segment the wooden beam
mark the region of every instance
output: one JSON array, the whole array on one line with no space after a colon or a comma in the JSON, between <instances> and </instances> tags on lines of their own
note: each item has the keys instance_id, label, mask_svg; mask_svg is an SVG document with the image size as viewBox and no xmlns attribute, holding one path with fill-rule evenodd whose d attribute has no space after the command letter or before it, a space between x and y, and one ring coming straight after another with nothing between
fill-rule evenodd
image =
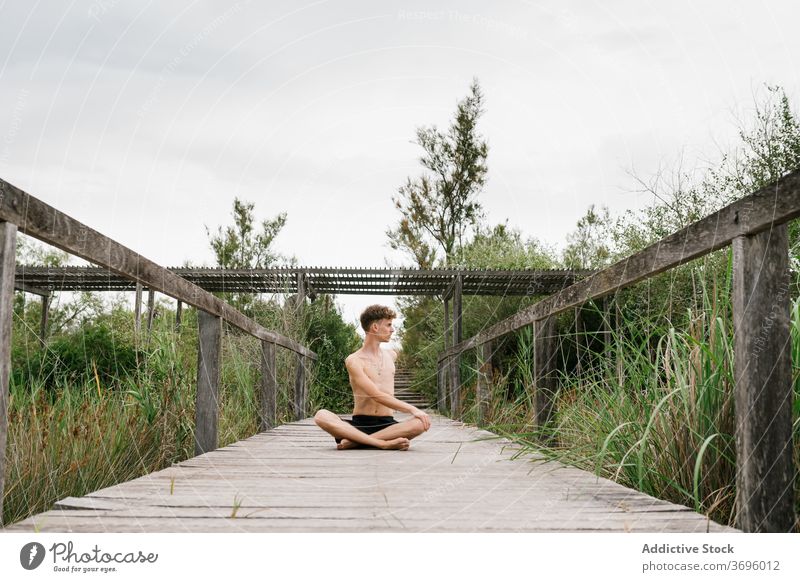
<instances>
[{"instance_id":1,"label":"wooden beam","mask_svg":"<svg viewBox=\"0 0 800 582\"><path fill-rule=\"evenodd\" d=\"M576 371L578 376L582 375L583 368L582 363L583 351L584 327L582 315L582 306L576 306L574 309L575 333L576 365Z\"/></svg>"},{"instance_id":2,"label":"wooden beam","mask_svg":"<svg viewBox=\"0 0 800 582\"><path fill-rule=\"evenodd\" d=\"M306 412L307 391L306 382L306 367L303 356L298 354L296 361L296 374L293 404L294 412L294 420L300 420L305 418Z\"/></svg>"},{"instance_id":3,"label":"wooden beam","mask_svg":"<svg viewBox=\"0 0 800 582\"><path fill-rule=\"evenodd\" d=\"M148 290L148 306L147 323L147 327L148 339L150 335L152 330L154 316L154 310L155 292L152 288Z\"/></svg>"},{"instance_id":4,"label":"wooden beam","mask_svg":"<svg viewBox=\"0 0 800 582\"><path fill-rule=\"evenodd\" d=\"M734 275L733 300L735 352L734 356L736 385L735 392L738 527L746 532L791 532L795 525L795 478L793 462L792 422L793 390L791 355L789 253L787 228L785 224L755 235L739 237L734 242Z\"/></svg>"},{"instance_id":5,"label":"wooden beam","mask_svg":"<svg viewBox=\"0 0 800 582\"><path fill-rule=\"evenodd\" d=\"M556 319L554 315L543 320L535 321L534 326L534 383L533 387L534 417L534 425L536 429L542 429L551 420L556 388L556 348L555 325Z\"/></svg>"},{"instance_id":6,"label":"wooden beam","mask_svg":"<svg viewBox=\"0 0 800 582\"><path fill-rule=\"evenodd\" d=\"M453 294L453 346L462 342L462 316L463 278L462 273L456 276Z\"/></svg>"},{"instance_id":7,"label":"wooden beam","mask_svg":"<svg viewBox=\"0 0 800 582\"><path fill-rule=\"evenodd\" d=\"M800 170L796 170L757 192L730 205L657 242L643 250L552 295L524 309L467 340L451 347L441 357L474 348L481 343L495 339L548 316L557 314L593 299L599 298L726 246L739 236L755 234L800 216Z\"/></svg>"},{"instance_id":8,"label":"wooden beam","mask_svg":"<svg viewBox=\"0 0 800 582\"><path fill-rule=\"evenodd\" d=\"M461 405L461 375L460 370L461 354L457 354L449 360L450 364L449 369L450 391L451 418L460 419L462 414ZM462 277L459 273L455 278L455 284L453 288L452 339L451 345L461 344L462 334Z\"/></svg>"},{"instance_id":9,"label":"wooden beam","mask_svg":"<svg viewBox=\"0 0 800 582\"><path fill-rule=\"evenodd\" d=\"M176 332L180 333L181 329L182 319L183 301L179 300L178 299L176 308L175 327Z\"/></svg>"},{"instance_id":10,"label":"wooden beam","mask_svg":"<svg viewBox=\"0 0 800 582\"><path fill-rule=\"evenodd\" d=\"M445 351L449 350L452 345L452 331L450 323L450 311L449 300L445 298L444 303L444 314L443 318L444 324L444 341Z\"/></svg>"},{"instance_id":11,"label":"wooden beam","mask_svg":"<svg viewBox=\"0 0 800 582\"><path fill-rule=\"evenodd\" d=\"M447 371L448 363L445 361L439 361L437 364L437 410L442 414L446 414L447 402L446 394L447 392Z\"/></svg>"},{"instance_id":12,"label":"wooden beam","mask_svg":"<svg viewBox=\"0 0 800 582\"><path fill-rule=\"evenodd\" d=\"M277 410L277 388L276 346L273 342L261 341L261 371L260 394L260 430L264 431L274 427L276 424Z\"/></svg>"},{"instance_id":13,"label":"wooden beam","mask_svg":"<svg viewBox=\"0 0 800 582\"><path fill-rule=\"evenodd\" d=\"M460 399L461 381L460 368L461 354L456 354L447 359L448 365L449 393L450 413L451 418L456 419L461 419L461 403Z\"/></svg>"},{"instance_id":14,"label":"wooden beam","mask_svg":"<svg viewBox=\"0 0 800 582\"><path fill-rule=\"evenodd\" d=\"M70 253L107 268L136 282L216 316L221 317L232 325L260 339L270 341L315 360L317 355L291 339L264 328L225 302L183 278L50 206L0 178L0 220L6 220L18 225L20 231Z\"/></svg>"},{"instance_id":15,"label":"wooden beam","mask_svg":"<svg viewBox=\"0 0 800 582\"><path fill-rule=\"evenodd\" d=\"M221 366L221 344L222 322L220 317L198 309L198 324L199 328L198 345L198 372L196 406L195 439L195 454L199 455L216 449L218 442L219 392L219 385Z\"/></svg>"},{"instance_id":16,"label":"wooden beam","mask_svg":"<svg viewBox=\"0 0 800 582\"><path fill-rule=\"evenodd\" d=\"M3 525L3 499L5 468L9 394L9 382L11 362L11 342L13 310L15 267L16 238L17 228L14 224L0 221L0 525Z\"/></svg>"},{"instance_id":17,"label":"wooden beam","mask_svg":"<svg viewBox=\"0 0 800 582\"><path fill-rule=\"evenodd\" d=\"M302 307L305 303L306 292L305 281L305 272L302 270L298 270L296 277L297 290L296 301L296 307L298 308Z\"/></svg>"},{"instance_id":18,"label":"wooden beam","mask_svg":"<svg viewBox=\"0 0 800 582\"><path fill-rule=\"evenodd\" d=\"M488 342L481 345L478 350L477 384L476 393L478 417L477 422L478 426L483 426L488 415L491 395L492 371L491 361L492 351L492 343Z\"/></svg>"},{"instance_id":19,"label":"wooden beam","mask_svg":"<svg viewBox=\"0 0 800 582\"><path fill-rule=\"evenodd\" d=\"M137 282L136 285L135 295L134 314L134 329L137 335L140 333L141 329L142 303L142 294L143 288L141 283Z\"/></svg>"},{"instance_id":20,"label":"wooden beam","mask_svg":"<svg viewBox=\"0 0 800 582\"><path fill-rule=\"evenodd\" d=\"M455 270L406 270L360 269L351 275L352 269L340 268L320 269L301 267L305 274L306 296L313 299L313 295L371 293L383 295L421 295L445 297L454 284ZM464 271L462 294L467 295L498 296L548 294L560 290L594 271L526 270L513 271L487 270ZM234 269L170 267L168 270L209 292L268 293L286 292L286 279L290 274L292 282L288 287L293 287L299 267L254 270ZM50 267L17 265L17 282L23 281L31 286L54 291L124 291L133 289L134 280L99 266L76 266Z\"/></svg>"},{"instance_id":21,"label":"wooden beam","mask_svg":"<svg viewBox=\"0 0 800 582\"><path fill-rule=\"evenodd\" d=\"M42 346L46 346L47 333L48 329L49 311L51 299L49 294L41 297L41 309L40 330L39 339Z\"/></svg>"},{"instance_id":22,"label":"wooden beam","mask_svg":"<svg viewBox=\"0 0 800 582\"><path fill-rule=\"evenodd\" d=\"M45 289L38 287L29 285L17 278L14 285L16 290L37 295L42 296L49 296L51 293L49 289Z\"/></svg>"}]
</instances>

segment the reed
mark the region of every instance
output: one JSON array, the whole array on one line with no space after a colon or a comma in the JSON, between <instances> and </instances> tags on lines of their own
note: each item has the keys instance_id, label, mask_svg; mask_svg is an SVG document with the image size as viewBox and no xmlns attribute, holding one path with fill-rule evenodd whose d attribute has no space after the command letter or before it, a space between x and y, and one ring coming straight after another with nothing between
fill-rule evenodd
<instances>
[{"instance_id":1,"label":"reed","mask_svg":"<svg viewBox=\"0 0 800 582\"><path fill-rule=\"evenodd\" d=\"M550 459L576 466L662 499L688 506L723 524L736 525L735 511L734 358L729 285L718 286L702 277L697 279L699 304L687 310L680 326L639 313L622 311L623 319L612 333L609 349L585 362L580 373L562 371L554 416L549 426L533 428L531 421L532 346L530 334L519 334L511 371L495 379L486 428L516 441ZM794 417L794 451L796 464L800 467L800 299L793 301L791 312L792 352L795 394ZM657 341L641 330L664 329ZM466 420L474 420L475 408L467 411Z\"/></svg>"},{"instance_id":2,"label":"reed","mask_svg":"<svg viewBox=\"0 0 800 582\"><path fill-rule=\"evenodd\" d=\"M173 321L156 321L149 339L140 338L142 358L139 366L133 373L104 382L97 373L82 383L59 381L54 388L43 378L10 387L8 436L3 523L12 523L48 509L57 501L69 496L79 496L165 468L194 455L194 424L196 385L196 327L187 324L179 335L174 332ZM226 333L223 342L219 437L219 447L254 435L258 429L258 406L255 394L258 375L258 342L240 334ZM293 368L279 358L279 414L282 419L289 416L287 386L293 386Z\"/></svg>"}]
</instances>

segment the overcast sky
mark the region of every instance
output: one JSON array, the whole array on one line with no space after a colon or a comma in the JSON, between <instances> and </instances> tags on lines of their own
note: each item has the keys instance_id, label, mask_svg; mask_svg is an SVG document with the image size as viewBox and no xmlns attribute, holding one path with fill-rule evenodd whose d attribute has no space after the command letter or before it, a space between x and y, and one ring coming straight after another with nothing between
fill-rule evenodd
<instances>
[{"instance_id":1,"label":"overcast sky","mask_svg":"<svg viewBox=\"0 0 800 582\"><path fill-rule=\"evenodd\" d=\"M279 252L297 257L301 265L378 267L409 263L386 247L385 229L399 218L390 199L407 176L418 175L420 148L413 143L416 126L435 124L444 129L475 76L484 90L486 112L479 129L489 142L488 182L481 196L489 224L504 222L558 247L590 204L607 204L615 214L649 201L635 191L630 170L647 177L682 155L688 165L713 158L735 141L735 117L746 117L763 83L781 84L797 105L800 8L795 1L594 1L423 2L363 1L276 2L0 0L0 177L161 264L214 263L204 229L228 222L234 196L254 202L259 219L287 212L289 221L275 243ZM386 297L339 296L346 320L355 322L362 307Z\"/></svg>"}]
</instances>

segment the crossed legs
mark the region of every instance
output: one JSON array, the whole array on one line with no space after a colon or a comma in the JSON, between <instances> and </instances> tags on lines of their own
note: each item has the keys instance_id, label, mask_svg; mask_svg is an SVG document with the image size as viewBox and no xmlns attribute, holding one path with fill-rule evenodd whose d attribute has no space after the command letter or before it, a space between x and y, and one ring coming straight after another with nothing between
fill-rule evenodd
<instances>
[{"instance_id":1,"label":"crossed legs","mask_svg":"<svg viewBox=\"0 0 800 582\"><path fill-rule=\"evenodd\" d=\"M422 422L416 418L395 424L369 435L356 428L340 419L337 415L325 409L321 409L314 415L314 420L317 425L333 437L342 439L337 448L341 450L355 447L359 444L384 449L390 449L405 450L409 448L411 439L424 432Z\"/></svg>"}]
</instances>

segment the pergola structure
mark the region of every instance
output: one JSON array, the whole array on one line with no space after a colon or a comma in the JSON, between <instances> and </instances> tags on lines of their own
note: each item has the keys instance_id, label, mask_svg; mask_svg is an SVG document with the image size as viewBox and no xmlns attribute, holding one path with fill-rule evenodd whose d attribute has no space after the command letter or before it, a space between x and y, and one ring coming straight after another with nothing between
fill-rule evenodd
<instances>
[{"instance_id":1,"label":"pergola structure","mask_svg":"<svg viewBox=\"0 0 800 582\"><path fill-rule=\"evenodd\" d=\"M427 295L441 297L445 304L445 331L452 329L453 346L461 341L462 295L507 296L549 295L568 287L592 271L523 269L516 270L439 269L425 270L410 268L365 268L289 267L255 270L182 267L168 270L210 292L261 293L280 293L295 294L298 305L308 297L312 300L323 294ZM43 301L41 337L45 338L50 294L55 291L136 291L135 309L137 329L140 324L142 292L146 287L105 268L80 266L50 267L18 265L16 269L15 286L17 290L41 295ZM154 291L148 288L148 328L152 323ZM180 324L182 303L178 300L176 324Z\"/></svg>"}]
</instances>

